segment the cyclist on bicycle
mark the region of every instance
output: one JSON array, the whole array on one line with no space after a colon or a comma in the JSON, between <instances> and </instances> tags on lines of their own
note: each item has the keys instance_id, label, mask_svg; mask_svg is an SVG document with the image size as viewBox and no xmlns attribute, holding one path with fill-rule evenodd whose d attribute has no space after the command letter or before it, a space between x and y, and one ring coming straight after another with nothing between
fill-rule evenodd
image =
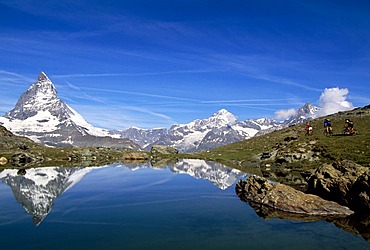
<instances>
[{"instance_id":1,"label":"cyclist on bicycle","mask_svg":"<svg viewBox=\"0 0 370 250\"><path fill-rule=\"evenodd\" d=\"M332 124L330 120L331 119L325 119L324 122L325 134L332 134Z\"/></svg>"}]
</instances>

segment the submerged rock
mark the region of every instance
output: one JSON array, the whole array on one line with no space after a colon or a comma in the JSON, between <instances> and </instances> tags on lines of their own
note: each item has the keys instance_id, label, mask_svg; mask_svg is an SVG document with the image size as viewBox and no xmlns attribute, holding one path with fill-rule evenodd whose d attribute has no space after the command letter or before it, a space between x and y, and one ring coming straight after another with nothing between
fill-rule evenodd
<instances>
[{"instance_id":1,"label":"submerged rock","mask_svg":"<svg viewBox=\"0 0 370 250\"><path fill-rule=\"evenodd\" d=\"M291 187L277 183L275 184L262 177L256 176L251 176L246 181L240 180L236 186L236 192L241 200L263 205L271 208L290 213L311 215L320 216L346 216L354 213L348 208L340 205L335 202L325 200L315 195L310 194L306 194Z\"/></svg>"}]
</instances>

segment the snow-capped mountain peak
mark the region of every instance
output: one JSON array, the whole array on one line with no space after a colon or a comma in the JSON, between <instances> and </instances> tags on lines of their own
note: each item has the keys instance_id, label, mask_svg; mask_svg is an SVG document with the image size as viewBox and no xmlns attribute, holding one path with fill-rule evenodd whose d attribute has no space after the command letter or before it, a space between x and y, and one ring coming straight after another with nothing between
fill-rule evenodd
<instances>
[{"instance_id":1,"label":"snow-capped mountain peak","mask_svg":"<svg viewBox=\"0 0 370 250\"><path fill-rule=\"evenodd\" d=\"M297 110L295 114L284 121L284 125L285 124L291 125L303 122L306 122L307 120L311 120L315 118L316 118L317 113L319 110L319 108L308 102L298 109Z\"/></svg>"},{"instance_id":2,"label":"snow-capped mountain peak","mask_svg":"<svg viewBox=\"0 0 370 250\"><path fill-rule=\"evenodd\" d=\"M299 115L303 115L304 116L314 118L316 114L319 109L319 108L315 106L309 102L307 103L297 110L297 114Z\"/></svg>"},{"instance_id":3,"label":"snow-capped mountain peak","mask_svg":"<svg viewBox=\"0 0 370 250\"><path fill-rule=\"evenodd\" d=\"M21 96L17 102L14 109L8 112L2 117L0 117L0 124L4 126L14 134L28 137L33 140L51 146L103 146L135 148L140 148L127 139L109 137L109 133L107 130L96 128L87 122L80 114L65 103L58 97L56 89L54 85L43 71L38 76L38 80L29 87Z\"/></svg>"},{"instance_id":4,"label":"snow-capped mountain peak","mask_svg":"<svg viewBox=\"0 0 370 250\"><path fill-rule=\"evenodd\" d=\"M46 95L48 92L53 94L56 95L57 93L54 85L53 84L44 72L42 70L39 75L36 84L32 85L33 86L37 86L39 90L45 91L44 92Z\"/></svg>"},{"instance_id":5,"label":"snow-capped mountain peak","mask_svg":"<svg viewBox=\"0 0 370 250\"><path fill-rule=\"evenodd\" d=\"M226 109L222 109L210 116L208 119L209 122L213 123L213 125L232 125L236 123L237 121L237 117L227 110Z\"/></svg>"},{"instance_id":6,"label":"snow-capped mountain peak","mask_svg":"<svg viewBox=\"0 0 370 250\"><path fill-rule=\"evenodd\" d=\"M31 129L35 132L44 132L57 130L63 122L88 125L88 124L77 112L72 109L59 98L57 94L56 88L43 71L38 75L38 80L29 87L26 92L23 93L17 103L14 109L8 112L3 116L15 122L15 127L11 128L12 132L17 133L17 128L24 130ZM17 122L16 120L21 120Z\"/></svg>"},{"instance_id":7,"label":"snow-capped mountain peak","mask_svg":"<svg viewBox=\"0 0 370 250\"><path fill-rule=\"evenodd\" d=\"M38 80L28 88L26 92L23 93L16 104L14 109L6 113L5 116L10 119L17 119L24 120L30 117L37 115L38 111L49 111L52 115L57 110L66 109L65 104L58 98L56 89L53 84L45 74L44 72L41 72L38 77Z\"/></svg>"}]
</instances>

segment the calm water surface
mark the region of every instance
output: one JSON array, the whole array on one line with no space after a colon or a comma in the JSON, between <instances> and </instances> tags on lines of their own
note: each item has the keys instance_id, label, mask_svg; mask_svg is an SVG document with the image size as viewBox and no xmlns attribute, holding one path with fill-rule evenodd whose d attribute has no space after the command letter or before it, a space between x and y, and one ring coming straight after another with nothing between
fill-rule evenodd
<instances>
[{"instance_id":1,"label":"calm water surface","mask_svg":"<svg viewBox=\"0 0 370 250\"><path fill-rule=\"evenodd\" d=\"M183 160L174 165L161 168L152 168L149 164L135 165L113 165L96 168L50 168L30 169L23 173L13 170L0 171L0 221L1 249L238 249L370 249L370 245L360 236L351 234L338 228L334 224L321 221L315 222L304 222L276 219L265 220L259 217L248 204L239 200L235 193L235 183L238 179L247 178L248 174L218 164L196 160Z\"/></svg>"}]
</instances>

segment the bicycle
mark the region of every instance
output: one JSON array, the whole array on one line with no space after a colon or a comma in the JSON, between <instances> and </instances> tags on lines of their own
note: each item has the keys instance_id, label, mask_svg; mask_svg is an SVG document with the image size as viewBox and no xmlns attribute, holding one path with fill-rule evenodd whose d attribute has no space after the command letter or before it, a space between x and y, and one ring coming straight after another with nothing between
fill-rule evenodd
<instances>
[{"instance_id":1,"label":"bicycle","mask_svg":"<svg viewBox=\"0 0 370 250\"><path fill-rule=\"evenodd\" d=\"M329 136L333 135L333 132L331 127L327 128L324 129L324 134L325 136Z\"/></svg>"},{"instance_id":2,"label":"bicycle","mask_svg":"<svg viewBox=\"0 0 370 250\"><path fill-rule=\"evenodd\" d=\"M346 127L342 132L343 134L348 135L353 135L357 133L357 131L352 127Z\"/></svg>"}]
</instances>

